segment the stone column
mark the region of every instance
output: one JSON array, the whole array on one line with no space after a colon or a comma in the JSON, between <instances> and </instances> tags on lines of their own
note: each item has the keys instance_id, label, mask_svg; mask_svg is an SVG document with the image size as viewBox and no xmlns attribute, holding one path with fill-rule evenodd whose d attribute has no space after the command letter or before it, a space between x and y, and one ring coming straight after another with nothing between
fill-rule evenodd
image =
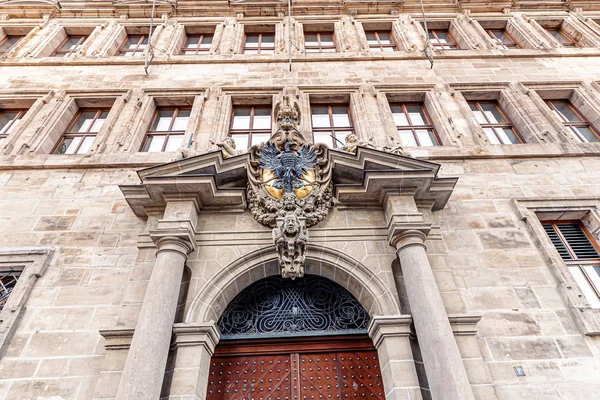
<instances>
[{"instance_id":1,"label":"stone column","mask_svg":"<svg viewBox=\"0 0 600 400\"><path fill-rule=\"evenodd\" d=\"M180 288L187 255L195 249L194 233L197 220L197 203L190 201L176 201L167 202L163 219L158 222L157 229L149 233L157 248L156 259L139 315L117 394L117 400L159 400L161 392L171 340Z\"/></svg>"},{"instance_id":2,"label":"stone column","mask_svg":"<svg viewBox=\"0 0 600 400\"><path fill-rule=\"evenodd\" d=\"M417 400L422 399L410 341L410 326L412 321L410 315L392 315L390 316L374 316L371 320L368 331L378 353L384 389L385 399L390 400L412 399Z\"/></svg>"},{"instance_id":3,"label":"stone column","mask_svg":"<svg viewBox=\"0 0 600 400\"><path fill-rule=\"evenodd\" d=\"M419 210L411 193L398 193L393 195L387 194L385 201L385 209L390 231L390 244L396 248L403 275L412 316L433 400L469 400L474 398L460 353L445 309L443 301L428 259L424 242L430 227L424 220L423 215Z\"/></svg>"}]
</instances>

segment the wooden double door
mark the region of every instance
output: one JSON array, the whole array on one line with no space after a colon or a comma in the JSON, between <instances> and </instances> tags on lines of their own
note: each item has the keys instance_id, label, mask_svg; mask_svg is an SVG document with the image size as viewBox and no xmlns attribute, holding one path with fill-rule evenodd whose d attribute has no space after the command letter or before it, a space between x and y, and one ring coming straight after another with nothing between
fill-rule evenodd
<instances>
[{"instance_id":1,"label":"wooden double door","mask_svg":"<svg viewBox=\"0 0 600 400\"><path fill-rule=\"evenodd\" d=\"M363 335L346 335L340 336L309 338L293 338L262 340L223 340L217 347L211 362L209 377L207 400L284 400L327 399L374 399L381 400L385 399L377 353L370 339Z\"/></svg>"}]
</instances>

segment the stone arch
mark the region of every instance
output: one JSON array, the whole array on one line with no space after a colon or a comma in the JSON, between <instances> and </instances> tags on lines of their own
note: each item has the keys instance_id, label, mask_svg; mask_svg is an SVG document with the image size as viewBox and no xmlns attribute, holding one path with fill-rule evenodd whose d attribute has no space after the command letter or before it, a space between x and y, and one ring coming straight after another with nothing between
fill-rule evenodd
<instances>
[{"instance_id":1,"label":"stone arch","mask_svg":"<svg viewBox=\"0 0 600 400\"><path fill-rule=\"evenodd\" d=\"M399 298L367 267L355 259L334 249L318 245L309 244L306 259L306 273L325 277L337 283L349 291L363 306L371 316L378 315L400 315ZM231 263L216 275L205 285L194 299L186 318L186 323L216 322L231 300L242 290L251 284L265 277L280 274L277 254L273 245L255 251L243 256Z\"/></svg>"}]
</instances>

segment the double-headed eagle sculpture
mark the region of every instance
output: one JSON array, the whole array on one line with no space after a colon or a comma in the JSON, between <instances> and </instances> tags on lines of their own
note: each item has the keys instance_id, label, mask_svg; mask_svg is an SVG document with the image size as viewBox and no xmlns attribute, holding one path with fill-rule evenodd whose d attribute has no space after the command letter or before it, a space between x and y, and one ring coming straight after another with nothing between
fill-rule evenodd
<instances>
[{"instance_id":1,"label":"double-headed eagle sculpture","mask_svg":"<svg viewBox=\"0 0 600 400\"><path fill-rule=\"evenodd\" d=\"M277 189L283 189L285 193L289 193L304 186L303 174L306 171L314 170L317 164L317 155L313 149L307 145L298 146L288 140L285 142L284 149L280 150L274 143L268 142L260 148L260 165L262 168L272 170L277 178L272 185ZM292 146L298 147L296 151L292 150Z\"/></svg>"}]
</instances>

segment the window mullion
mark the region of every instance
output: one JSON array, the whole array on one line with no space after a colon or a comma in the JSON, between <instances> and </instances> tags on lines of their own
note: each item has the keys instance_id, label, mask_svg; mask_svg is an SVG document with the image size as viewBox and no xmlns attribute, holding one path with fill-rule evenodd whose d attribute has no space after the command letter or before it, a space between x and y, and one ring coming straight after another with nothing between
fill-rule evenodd
<instances>
[{"instance_id":1,"label":"window mullion","mask_svg":"<svg viewBox=\"0 0 600 400\"><path fill-rule=\"evenodd\" d=\"M578 260L577 256L564 236L560 230L557 223L553 221L552 226L553 228L565 246L565 247L573 259L574 260Z\"/></svg>"}]
</instances>

